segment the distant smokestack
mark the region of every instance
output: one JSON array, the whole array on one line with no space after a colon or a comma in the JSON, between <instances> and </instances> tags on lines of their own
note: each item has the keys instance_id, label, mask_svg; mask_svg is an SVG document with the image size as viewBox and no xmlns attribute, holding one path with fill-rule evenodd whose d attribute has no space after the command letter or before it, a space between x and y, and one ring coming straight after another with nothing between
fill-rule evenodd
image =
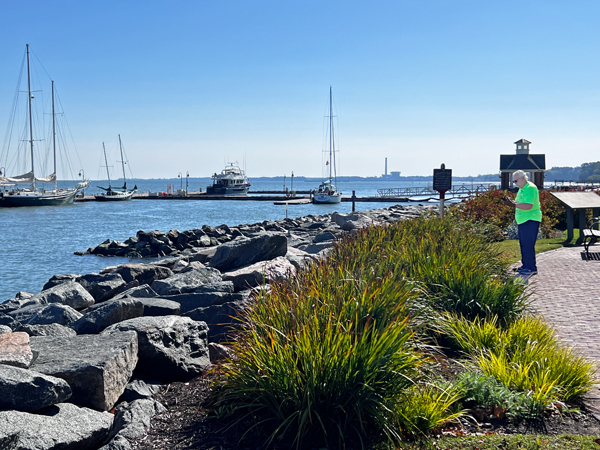
<instances>
[{"instance_id":1,"label":"distant smokestack","mask_svg":"<svg viewBox=\"0 0 600 450\"><path fill-rule=\"evenodd\" d=\"M388 173L387 168L387 156L385 159L385 175L387 176Z\"/></svg>"}]
</instances>

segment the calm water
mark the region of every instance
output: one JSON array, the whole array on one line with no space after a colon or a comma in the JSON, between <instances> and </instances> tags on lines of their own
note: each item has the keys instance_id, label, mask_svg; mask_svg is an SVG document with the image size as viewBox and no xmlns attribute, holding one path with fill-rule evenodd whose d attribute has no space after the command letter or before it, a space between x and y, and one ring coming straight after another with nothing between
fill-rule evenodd
<instances>
[{"instance_id":1,"label":"calm water","mask_svg":"<svg viewBox=\"0 0 600 450\"><path fill-rule=\"evenodd\" d=\"M134 200L123 203L111 203L89 202L59 207L0 208L0 302L13 297L19 291L38 292L51 276L58 273L77 273L82 274L96 272L107 266L128 262L129 258L104 258L92 255L75 256L74 252L83 251L108 239L124 240L135 235L138 230L156 230L167 231L171 229L185 230L200 227L204 224L215 226L222 224L234 225L282 219L286 217L286 208L266 201L167 201ZM344 195L351 195L353 188L358 196L374 196L379 188L396 188L408 185L397 182L366 182L338 183ZM313 214L327 214L336 211L343 213L351 212L351 203L344 202L338 205L296 205L288 207L287 214L292 218ZM175 189L185 187L186 181L175 180L135 180L140 192L167 190L167 184L174 184ZM252 190L269 190L282 189L284 184L252 180ZM356 210L363 210L387 207L394 203L356 203ZM205 189L209 179L189 179L189 191L197 191L199 187ZM294 190L307 190L316 188L317 183L304 183L294 180ZM86 195L99 191L95 186L104 184L93 181ZM414 181L409 186L418 186ZM289 178L286 186L291 187Z\"/></svg>"}]
</instances>

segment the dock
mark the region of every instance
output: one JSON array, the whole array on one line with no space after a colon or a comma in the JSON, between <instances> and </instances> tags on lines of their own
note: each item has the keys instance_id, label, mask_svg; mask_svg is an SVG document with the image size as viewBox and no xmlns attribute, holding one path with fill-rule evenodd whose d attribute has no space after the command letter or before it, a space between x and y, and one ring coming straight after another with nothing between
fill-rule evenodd
<instances>
[{"instance_id":1,"label":"dock","mask_svg":"<svg viewBox=\"0 0 600 450\"><path fill-rule=\"evenodd\" d=\"M290 205L307 204L312 203L312 196L286 196L284 192L279 192L279 195L259 195L251 192L247 195L209 195L203 192L189 192L187 195L154 193L162 195L151 195L148 193L137 193L133 195L133 200L154 200L163 201L174 200L185 201L208 200L231 201L268 201L278 205ZM343 196L341 202L372 202L395 203L406 202L410 201L407 197L397 196L387 196L383 197L377 196L360 197L356 196ZM93 195L86 195L86 196L74 198L76 202L90 202L97 201ZM418 200L425 201L428 199Z\"/></svg>"}]
</instances>

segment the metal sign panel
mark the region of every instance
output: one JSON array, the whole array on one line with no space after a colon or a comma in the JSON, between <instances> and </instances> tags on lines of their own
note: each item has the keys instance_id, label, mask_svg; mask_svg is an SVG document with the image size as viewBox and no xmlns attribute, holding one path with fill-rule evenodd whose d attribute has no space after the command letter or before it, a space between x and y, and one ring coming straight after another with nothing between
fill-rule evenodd
<instances>
[{"instance_id":1,"label":"metal sign panel","mask_svg":"<svg viewBox=\"0 0 600 450\"><path fill-rule=\"evenodd\" d=\"M444 192L452 189L452 169L445 169L442 163L442 168L438 169L434 169L433 178L433 189L439 192Z\"/></svg>"}]
</instances>

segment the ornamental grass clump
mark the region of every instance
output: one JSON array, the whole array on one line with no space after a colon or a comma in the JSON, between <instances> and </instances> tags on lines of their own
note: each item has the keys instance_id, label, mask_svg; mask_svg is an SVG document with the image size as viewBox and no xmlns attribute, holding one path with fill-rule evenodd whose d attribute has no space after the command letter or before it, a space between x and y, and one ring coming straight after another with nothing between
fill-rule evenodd
<instances>
[{"instance_id":1,"label":"ornamental grass clump","mask_svg":"<svg viewBox=\"0 0 600 450\"><path fill-rule=\"evenodd\" d=\"M361 232L352 246L339 246L331 253L330 260L362 270L366 268L374 273L391 270L396 280L409 280L420 288L430 307L441 312L454 312L471 319L497 316L502 324L510 323L525 311L527 304L525 286L507 275L507 267L483 235L465 230L452 219L419 218L411 221L405 221L385 227L374 227Z\"/></svg>"},{"instance_id":2,"label":"ornamental grass clump","mask_svg":"<svg viewBox=\"0 0 600 450\"><path fill-rule=\"evenodd\" d=\"M467 318L501 317L504 324L514 321L524 309L526 298L522 287L505 275L506 267L492 251L487 241L476 233L466 233L450 220L422 218L385 226L371 227L341 240L332 250L326 260L315 263L286 282L272 285L270 291L261 293L242 318L241 331L233 345L234 357L221 368L223 376L217 388L216 410L222 414L237 414L238 420L251 420L251 428L269 434L269 442L299 448L306 446L333 448L365 447L374 440L398 441L407 436L423 435L458 415L450 407L456 399L454 391L435 388L427 377L429 361L422 338L429 319L440 311L456 312Z\"/></svg>"},{"instance_id":3,"label":"ornamental grass clump","mask_svg":"<svg viewBox=\"0 0 600 450\"><path fill-rule=\"evenodd\" d=\"M454 397L435 391L423 391L421 412L417 417L406 413L406 405L412 398L416 384L423 380L428 358L419 339L421 289L402 275L402 262L395 251L379 253L387 247L388 233L399 232L402 228L390 227L365 230L337 245L332 258L314 264L285 283L272 285L270 292L263 292L248 310L242 324L242 330L233 346L235 357L221 368L224 378L218 389L217 410L223 414L237 413L241 420L252 417L253 425L270 434L270 443L286 438L297 448L307 445L331 448L362 446L373 440L398 441L407 434L423 433L457 415L447 409Z\"/></svg>"},{"instance_id":4,"label":"ornamental grass clump","mask_svg":"<svg viewBox=\"0 0 600 450\"><path fill-rule=\"evenodd\" d=\"M220 390L219 406L226 413L236 412L256 419L255 425L270 433L272 439L289 438L297 449L308 441L324 446L342 447L349 442L365 445L370 436L386 435L391 440L400 440L400 432L397 428L397 405L403 393L421 377L419 368L426 360L415 347L414 332L408 325L409 311L408 306L414 294L408 284L398 284L390 278L378 279L359 279L346 275L342 268L325 263L316 264L287 284L275 285L270 293L262 295L248 311L243 330L234 348L237 359L222 367L225 378Z\"/></svg>"}]
</instances>

